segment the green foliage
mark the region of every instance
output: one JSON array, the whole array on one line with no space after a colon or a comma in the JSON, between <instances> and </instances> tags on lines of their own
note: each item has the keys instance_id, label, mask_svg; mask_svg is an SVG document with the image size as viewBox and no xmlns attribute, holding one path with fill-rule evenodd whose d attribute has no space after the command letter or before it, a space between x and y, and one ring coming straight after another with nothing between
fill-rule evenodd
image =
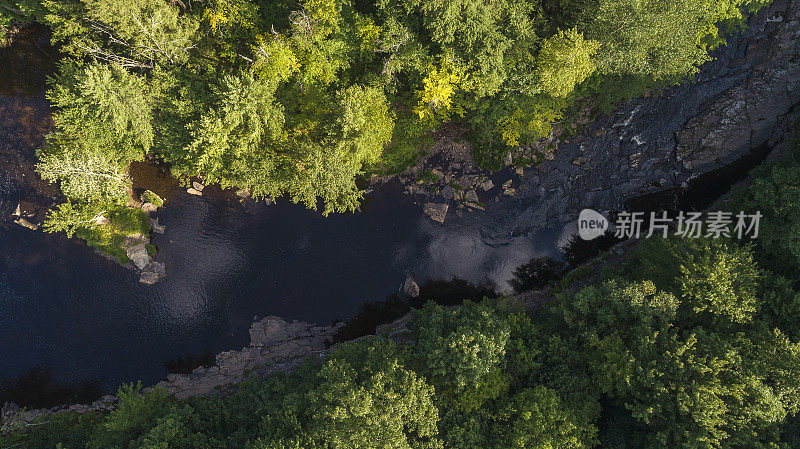
<instances>
[{"instance_id":1,"label":"green foliage","mask_svg":"<svg viewBox=\"0 0 800 449\"><path fill-rule=\"evenodd\" d=\"M34 21L42 21L47 11L43 6L41 0L4 0L0 2L0 47L5 46L7 37L6 34L10 27L24 25Z\"/></svg>"},{"instance_id":2,"label":"green foliage","mask_svg":"<svg viewBox=\"0 0 800 449\"><path fill-rule=\"evenodd\" d=\"M416 351L421 371L434 386L441 401L452 402L467 411L480 407L484 400L495 397L503 390L504 384L501 374L502 362L509 333L508 325L487 307L477 304L467 302L464 306L454 311L447 310L430 303L414 315L413 329L417 335Z\"/></svg>"},{"instance_id":3,"label":"green foliage","mask_svg":"<svg viewBox=\"0 0 800 449\"><path fill-rule=\"evenodd\" d=\"M88 245L115 258L125 265L129 260L122 245L127 236L148 236L151 229L149 221L146 215L142 210L113 205L103 205L99 203L89 203L67 202L61 204L49 213L44 223L44 231L54 233L63 231L70 237L75 236L86 241ZM108 220L107 224L101 223L103 218Z\"/></svg>"},{"instance_id":4,"label":"green foliage","mask_svg":"<svg viewBox=\"0 0 800 449\"><path fill-rule=\"evenodd\" d=\"M526 389L511 398L500 412L502 425L501 429L505 443L504 447L516 449L583 448L589 448L594 446L593 441L583 434L587 431L582 420L575 415L575 411L566 406L556 392L541 385L534 388Z\"/></svg>"},{"instance_id":5,"label":"green foliage","mask_svg":"<svg viewBox=\"0 0 800 449\"><path fill-rule=\"evenodd\" d=\"M338 349L318 373L323 382L309 396L313 416L310 431L323 447L341 449L382 447L391 448L411 448L436 447L435 436L437 432L438 411L433 402L433 390L422 378L402 366L394 345L384 341L377 340L362 344L347 344Z\"/></svg>"},{"instance_id":6,"label":"green foliage","mask_svg":"<svg viewBox=\"0 0 800 449\"><path fill-rule=\"evenodd\" d=\"M141 201L145 203L148 202L155 205L155 206L160 207L164 205L164 200L159 196L150 190L146 190L146 191L142 193L140 197Z\"/></svg>"},{"instance_id":7,"label":"green foliage","mask_svg":"<svg viewBox=\"0 0 800 449\"><path fill-rule=\"evenodd\" d=\"M681 319L682 301L671 293L659 292L650 280L625 286L617 281L611 281L599 287L588 287L559 305L565 324L572 329L586 352L586 362L604 393L621 402L642 429L648 447L717 447L722 443L750 445L762 435L768 435L796 406L794 392L798 386L793 370L784 368L799 355L797 346L779 332L757 327L727 333L713 321ZM768 341L765 347L771 350L758 353L752 349Z\"/></svg>"},{"instance_id":8,"label":"green foliage","mask_svg":"<svg viewBox=\"0 0 800 449\"><path fill-rule=\"evenodd\" d=\"M695 315L703 316L703 320L711 319L706 314L725 318L737 323L749 322L756 310L756 293L760 273L754 263L750 248L734 246L717 239L683 239L675 237L668 239L654 239L646 241L637 250L628 266L635 279L651 279L660 289L669 291L682 298L686 307L692 309L682 312L685 319Z\"/></svg>"},{"instance_id":9,"label":"green foliage","mask_svg":"<svg viewBox=\"0 0 800 449\"><path fill-rule=\"evenodd\" d=\"M57 206L56 209L50 211L47 218L44 223L44 231L52 233L61 232L65 232L68 237L72 237L79 229L90 226L95 218L106 212L95 205L90 205L82 203L66 202Z\"/></svg>"},{"instance_id":10,"label":"green foliage","mask_svg":"<svg viewBox=\"0 0 800 449\"><path fill-rule=\"evenodd\" d=\"M749 214L760 212L763 216L760 221L760 231L758 237L754 239L755 253L760 263L765 267L794 278L800 270L800 164L793 160L782 163L769 164L758 169L751 184L746 187L735 190L727 207L730 211L743 211Z\"/></svg>"},{"instance_id":11,"label":"green foliage","mask_svg":"<svg viewBox=\"0 0 800 449\"><path fill-rule=\"evenodd\" d=\"M577 85L581 84L596 69L593 57L600 45L596 42L584 40L583 36L575 28L565 32L561 31L542 42L537 62L538 82L543 92L556 97L565 97L571 93Z\"/></svg>"},{"instance_id":12,"label":"green foliage","mask_svg":"<svg viewBox=\"0 0 800 449\"><path fill-rule=\"evenodd\" d=\"M710 59L708 52L723 42L717 24L724 21L741 18L741 1L687 0L670 1L656 0L600 0L596 12L587 27L587 36L603 44L597 54L597 66L603 73L645 75L660 79L675 79L696 73L699 65Z\"/></svg>"},{"instance_id":13,"label":"green foliage","mask_svg":"<svg viewBox=\"0 0 800 449\"><path fill-rule=\"evenodd\" d=\"M140 157L152 147L153 131L151 124L152 103L149 90L141 77L129 73L118 66L93 64L82 66L74 62L63 63L60 77L56 81L49 97L58 110L53 119L58 129L47 136L47 144L39 153L40 162L36 168L45 180L60 181L62 190L66 196L75 200L124 203L130 183L126 170L127 163Z\"/></svg>"}]
</instances>

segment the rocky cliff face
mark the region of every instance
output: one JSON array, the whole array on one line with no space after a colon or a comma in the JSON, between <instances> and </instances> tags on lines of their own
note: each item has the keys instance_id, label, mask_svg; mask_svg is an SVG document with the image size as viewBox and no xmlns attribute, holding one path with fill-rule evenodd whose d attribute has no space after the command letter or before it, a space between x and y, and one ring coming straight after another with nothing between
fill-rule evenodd
<instances>
[{"instance_id":1,"label":"rocky cliff face","mask_svg":"<svg viewBox=\"0 0 800 449\"><path fill-rule=\"evenodd\" d=\"M671 88L661 95L632 101L608 118L595 123L588 134L577 142L560 145L556 157L541 164L537 170L530 170L520 181L529 187L514 199L505 200L508 205L515 203L525 208L515 222L537 223L569 222L575 219L579 210L588 207L599 210L621 209L625 200L641 194L679 186L691 176L718 168L763 145L774 145L782 139L789 125L788 115L800 102L800 0L777 0L769 7L764 9L751 19L749 28L740 35L729 37L727 45L715 54L715 60L706 64L693 82Z\"/></svg>"}]
</instances>

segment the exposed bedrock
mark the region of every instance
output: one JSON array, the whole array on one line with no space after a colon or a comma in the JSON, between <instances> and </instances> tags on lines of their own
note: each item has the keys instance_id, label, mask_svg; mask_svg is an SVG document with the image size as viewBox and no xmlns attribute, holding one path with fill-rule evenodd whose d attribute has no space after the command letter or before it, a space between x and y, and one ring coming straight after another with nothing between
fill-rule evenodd
<instances>
[{"instance_id":1,"label":"exposed bedrock","mask_svg":"<svg viewBox=\"0 0 800 449\"><path fill-rule=\"evenodd\" d=\"M486 211L492 223L480 218L484 232L500 239L545 227L568 223L576 219L579 210L587 207L599 210L621 209L625 200L643 194L678 186L692 176L719 168L763 145L773 146L784 140L793 120L789 114L800 102L800 0L777 0L751 19L749 27L740 35L729 37L727 45L714 53L715 59L704 65L693 81L671 88L659 96L637 99L623 106L609 117L596 121L586 136L567 144L561 144L555 158L545 161L536 169L526 170L520 180L528 189L517 189L516 196L499 196L499 206Z\"/></svg>"}]
</instances>

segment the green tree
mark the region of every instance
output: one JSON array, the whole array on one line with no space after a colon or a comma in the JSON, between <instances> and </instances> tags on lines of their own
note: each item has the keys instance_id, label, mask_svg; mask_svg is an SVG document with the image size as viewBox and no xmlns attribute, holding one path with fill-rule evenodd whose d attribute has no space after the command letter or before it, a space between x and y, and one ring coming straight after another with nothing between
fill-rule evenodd
<instances>
[{"instance_id":1,"label":"green tree","mask_svg":"<svg viewBox=\"0 0 800 449\"><path fill-rule=\"evenodd\" d=\"M148 88L142 78L130 73L118 66L94 64L83 66L70 60L63 64L61 74L49 96L54 106L59 108L53 118L57 129L47 137L47 145L38 153L40 161L36 168L44 179L61 182L62 191L70 198L86 201L124 203L130 184L127 174L127 165L133 160L141 159L151 147L153 141L152 114L153 102Z\"/></svg>"},{"instance_id":2,"label":"green tree","mask_svg":"<svg viewBox=\"0 0 800 449\"><path fill-rule=\"evenodd\" d=\"M433 402L433 389L420 377L403 367L397 355L394 345L386 341L374 340L364 344L347 344L337 350L319 372L322 382L309 396L313 416L310 430L317 439L325 443L325 447L341 449L436 447L438 412Z\"/></svg>"},{"instance_id":3,"label":"green tree","mask_svg":"<svg viewBox=\"0 0 800 449\"><path fill-rule=\"evenodd\" d=\"M159 0L67 0L63 1L43 0L49 11L45 18L54 31L54 41L68 41L67 51L75 55L86 56L127 68L152 69L159 65L179 65L187 62L190 51L196 44L197 21L186 14L182 14L178 2L167 2Z\"/></svg>"},{"instance_id":4,"label":"green tree","mask_svg":"<svg viewBox=\"0 0 800 449\"><path fill-rule=\"evenodd\" d=\"M573 28L565 32L560 30L557 34L546 39L542 43L537 58L537 65L538 85L542 92L557 97L564 97L572 93L576 85L581 83L596 69L593 57L600 45L596 42L584 39L582 34Z\"/></svg>"},{"instance_id":5,"label":"green tree","mask_svg":"<svg viewBox=\"0 0 800 449\"><path fill-rule=\"evenodd\" d=\"M657 79L678 79L697 72L699 65L710 59L709 51L724 42L718 26L721 22L740 19L742 2L738 0L717 1L713 0L679 0L675 1L659 0L600 0L596 12L587 25L587 36L602 45L597 53L597 66L603 73L620 74L649 75Z\"/></svg>"},{"instance_id":6,"label":"green tree","mask_svg":"<svg viewBox=\"0 0 800 449\"><path fill-rule=\"evenodd\" d=\"M501 421L497 424L499 433L503 436L504 443L501 447L517 449L583 448L594 447L593 434L596 430L591 426L587 429L581 419L559 397L556 392L542 386L523 390L523 391L512 397L499 413Z\"/></svg>"},{"instance_id":7,"label":"green tree","mask_svg":"<svg viewBox=\"0 0 800 449\"><path fill-rule=\"evenodd\" d=\"M422 17L422 24L431 37L431 41L441 48L443 59L455 59L465 64L466 77L462 83L462 89L479 97L496 93L508 76L510 61L517 54L529 51L532 42L536 39L532 17L536 17L534 3L502 1L491 3L474 0L461 0L450 2L441 2L426 0L403 0L397 2L383 1L379 4L391 14L402 17L399 10L408 15L409 25L414 26L417 17Z\"/></svg>"},{"instance_id":8,"label":"green tree","mask_svg":"<svg viewBox=\"0 0 800 449\"><path fill-rule=\"evenodd\" d=\"M485 400L497 397L506 387L507 381L502 374L502 364L509 335L508 323L486 306L467 302L461 308L451 311L429 302L424 308L414 314L413 329L417 337L415 351L419 360L420 372L434 385L441 404L452 403L466 411L477 409Z\"/></svg>"},{"instance_id":9,"label":"green tree","mask_svg":"<svg viewBox=\"0 0 800 449\"><path fill-rule=\"evenodd\" d=\"M758 326L736 332L722 331L711 321L699 326L677 319L681 301L672 294L659 292L649 280L623 287L615 280L598 287L588 287L560 305L565 322L574 332L586 352L587 363L603 391L620 402L642 428L648 447L718 447L722 444L753 448L763 436L769 435L784 418L796 409L795 392L798 386L795 368L789 368L799 355L797 346L779 333ZM760 353L752 350L763 345L773 349Z\"/></svg>"},{"instance_id":10,"label":"green tree","mask_svg":"<svg viewBox=\"0 0 800 449\"><path fill-rule=\"evenodd\" d=\"M782 163L769 164L754 171L751 184L743 188L735 189L727 209L737 214L743 211L748 214L760 213L759 234L753 241L757 258L763 266L793 279L797 279L800 272L800 213L800 164L793 160Z\"/></svg>"},{"instance_id":11,"label":"green tree","mask_svg":"<svg viewBox=\"0 0 800 449\"><path fill-rule=\"evenodd\" d=\"M628 266L635 279L651 279L660 289L669 291L682 298L683 308L680 312L680 319L707 321L717 317L736 323L750 322L757 309L758 302L756 294L761 273L754 261L750 247L743 247L712 238L686 239L674 237L668 239L651 239L638 248Z\"/></svg>"},{"instance_id":12,"label":"green tree","mask_svg":"<svg viewBox=\"0 0 800 449\"><path fill-rule=\"evenodd\" d=\"M220 182L223 187L237 186L249 187L252 171L262 169L262 164L270 164L270 153L275 154L283 138L284 113L283 108L274 98L276 85L254 78L252 74L245 72L238 76L225 76L217 92L218 105L191 125L194 139L186 150L189 165L197 174L201 174L211 182Z\"/></svg>"}]
</instances>

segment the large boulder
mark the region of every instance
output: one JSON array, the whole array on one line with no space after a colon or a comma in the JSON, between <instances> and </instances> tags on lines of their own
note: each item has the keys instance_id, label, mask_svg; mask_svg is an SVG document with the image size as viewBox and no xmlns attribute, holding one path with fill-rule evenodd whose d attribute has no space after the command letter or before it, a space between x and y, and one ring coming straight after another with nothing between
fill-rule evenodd
<instances>
[{"instance_id":1,"label":"large boulder","mask_svg":"<svg viewBox=\"0 0 800 449\"><path fill-rule=\"evenodd\" d=\"M146 242L140 242L129 246L126 249L126 254L129 259L133 262L136 267L142 270L150 263L150 257L147 251Z\"/></svg>"},{"instance_id":2,"label":"large boulder","mask_svg":"<svg viewBox=\"0 0 800 449\"><path fill-rule=\"evenodd\" d=\"M165 269L165 265L162 263L154 261L151 261L143 268L140 274L140 282L148 285L152 285L161 279L166 275Z\"/></svg>"},{"instance_id":3,"label":"large boulder","mask_svg":"<svg viewBox=\"0 0 800 449\"><path fill-rule=\"evenodd\" d=\"M449 207L448 204L436 203L426 203L423 209L425 214L429 216L433 220L440 223L444 223Z\"/></svg>"}]
</instances>

